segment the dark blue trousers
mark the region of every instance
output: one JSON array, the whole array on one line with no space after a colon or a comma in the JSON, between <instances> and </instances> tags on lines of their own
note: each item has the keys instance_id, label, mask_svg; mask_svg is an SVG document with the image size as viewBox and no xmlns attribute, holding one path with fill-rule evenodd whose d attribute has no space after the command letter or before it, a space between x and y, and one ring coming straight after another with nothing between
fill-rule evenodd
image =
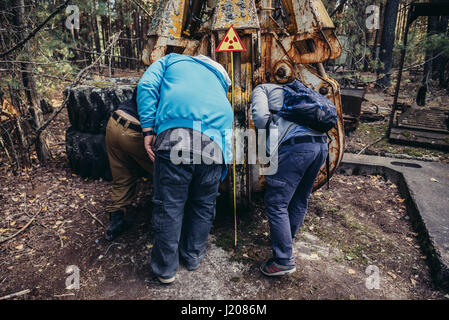
<instances>
[{"instance_id":1,"label":"dark blue trousers","mask_svg":"<svg viewBox=\"0 0 449 320\"><path fill-rule=\"evenodd\" d=\"M153 168L154 188L153 200L154 204L152 222L154 233L154 242L151 255L150 267L157 276L169 279L175 275L179 264L179 255L183 258L187 268L192 270L197 268L205 255L208 236L215 216L216 201L222 169L222 164L185 164L175 165L169 159L170 151L157 153Z\"/></svg>"},{"instance_id":2,"label":"dark blue trousers","mask_svg":"<svg viewBox=\"0 0 449 320\"><path fill-rule=\"evenodd\" d=\"M281 146L279 149L278 171L275 175L266 177L267 186L266 187L265 197L266 211L269 222L273 254L276 262L282 265L294 265L294 258L292 255L292 248L294 239L304 220L308 205L308 200L318 173L328 154L328 147L326 143L309 142Z\"/></svg>"}]
</instances>

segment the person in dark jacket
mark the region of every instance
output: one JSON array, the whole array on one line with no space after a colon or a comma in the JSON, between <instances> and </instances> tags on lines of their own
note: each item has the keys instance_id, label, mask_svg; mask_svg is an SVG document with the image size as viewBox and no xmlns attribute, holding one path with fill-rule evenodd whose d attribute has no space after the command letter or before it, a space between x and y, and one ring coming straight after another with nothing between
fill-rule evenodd
<instances>
[{"instance_id":1,"label":"person in dark jacket","mask_svg":"<svg viewBox=\"0 0 449 320\"><path fill-rule=\"evenodd\" d=\"M110 222L105 237L109 241L113 240L130 226L130 219L125 218L128 209L135 197L137 180L140 178L142 172L152 173L152 163L148 158L147 152L144 147L144 140L137 110L136 98L137 92L137 88L135 88L132 99L126 101L120 104L117 109L110 118L106 130L106 147L113 180L112 183L111 202L106 209L110 217Z\"/></svg>"},{"instance_id":2,"label":"person in dark jacket","mask_svg":"<svg viewBox=\"0 0 449 320\"><path fill-rule=\"evenodd\" d=\"M284 103L284 91L282 85L272 84L261 84L254 89L252 95L252 117L257 129L267 129L271 132L267 141L267 149L272 157L277 157L278 169L274 175L266 176L265 204L270 227L270 233L272 245L273 257L261 265L260 269L263 274L269 276L280 276L296 272L293 250L294 239L302 224L307 210L308 200L318 173L328 154L327 138L325 134L284 119L277 115ZM275 138L277 141L268 141Z\"/></svg>"}]
</instances>

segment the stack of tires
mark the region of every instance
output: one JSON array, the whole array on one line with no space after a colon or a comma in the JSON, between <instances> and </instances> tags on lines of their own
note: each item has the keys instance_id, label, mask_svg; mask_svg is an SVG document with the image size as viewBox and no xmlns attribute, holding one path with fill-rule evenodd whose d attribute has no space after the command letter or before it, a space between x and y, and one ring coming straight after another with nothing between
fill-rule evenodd
<instances>
[{"instance_id":1,"label":"stack of tires","mask_svg":"<svg viewBox=\"0 0 449 320\"><path fill-rule=\"evenodd\" d=\"M138 81L138 78L116 78L105 81L97 81L91 80L87 84L69 89L65 90L65 95L68 96L67 109L71 126L66 133L66 152L72 172L86 178L112 180L111 176L105 142L105 133L108 120L111 115L121 102L131 98L134 89Z\"/></svg>"}]
</instances>

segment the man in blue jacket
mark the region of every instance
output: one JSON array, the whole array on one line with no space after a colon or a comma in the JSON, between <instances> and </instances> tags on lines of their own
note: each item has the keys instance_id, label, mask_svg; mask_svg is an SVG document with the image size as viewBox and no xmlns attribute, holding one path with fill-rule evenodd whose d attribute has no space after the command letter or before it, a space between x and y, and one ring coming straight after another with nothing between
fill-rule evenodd
<instances>
[{"instance_id":1,"label":"man in blue jacket","mask_svg":"<svg viewBox=\"0 0 449 320\"><path fill-rule=\"evenodd\" d=\"M205 256L207 240L215 213L215 207L219 184L226 174L226 164L232 160L231 146L233 114L227 96L230 80L228 75L222 66L209 58L201 55L194 57L176 54L169 54L153 63L145 72L138 85L137 99L139 116L144 136L144 145L149 157L154 163L153 167L154 205L152 221L154 232L154 242L151 255L150 267L161 283L170 283L174 281L180 258L188 270L196 270Z\"/></svg>"}]
</instances>

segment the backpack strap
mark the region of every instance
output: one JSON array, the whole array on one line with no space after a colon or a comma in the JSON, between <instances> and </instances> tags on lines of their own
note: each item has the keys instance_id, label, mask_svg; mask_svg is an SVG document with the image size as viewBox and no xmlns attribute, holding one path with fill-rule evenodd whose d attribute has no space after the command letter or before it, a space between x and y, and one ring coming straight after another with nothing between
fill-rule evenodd
<instances>
[{"instance_id":1,"label":"backpack strap","mask_svg":"<svg viewBox=\"0 0 449 320\"><path fill-rule=\"evenodd\" d=\"M278 115L278 111L270 110L270 113L269 118L266 124L265 129L267 132L267 139L269 138L270 134L270 125L272 122L276 122L278 121L280 117Z\"/></svg>"},{"instance_id":2,"label":"backpack strap","mask_svg":"<svg viewBox=\"0 0 449 320\"><path fill-rule=\"evenodd\" d=\"M326 170L327 188L329 191L330 187L330 155L329 151L326 159ZM328 138L328 150L329 150L330 145L332 143L332 139L329 134L328 131L326 134Z\"/></svg>"},{"instance_id":3,"label":"backpack strap","mask_svg":"<svg viewBox=\"0 0 449 320\"><path fill-rule=\"evenodd\" d=\"M274 123L278 121L280 117L277 115L278 111L276 111L270 110L270 113L269 118L267 122L265 127L266 133L266 139L268 140L270 136L270 126L272 122ZM267 150L266 151L266 155L267 157L270 156Z\"/></svg>"}]
</instances>

